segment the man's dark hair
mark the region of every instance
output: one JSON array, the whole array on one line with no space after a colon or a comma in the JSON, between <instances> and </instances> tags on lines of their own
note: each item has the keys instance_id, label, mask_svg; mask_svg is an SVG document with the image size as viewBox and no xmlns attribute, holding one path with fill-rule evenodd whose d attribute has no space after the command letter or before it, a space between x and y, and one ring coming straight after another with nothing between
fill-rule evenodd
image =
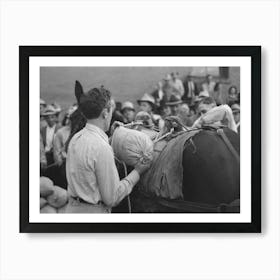
<instances>
[{"instance_id":1,"label":"man's dark hair","mask_svg":"<svg viewBox=\"0 0 280 280\"><path fill-rule=\"evenodd\" d=\"M83 115L88 119L95 119L99 117L101 113L104 108L110 109L111 103L110 104L111 95L110 91L101 86L100 88L94 88L85 94L81 95L80 99L79 108Z\"/></svg>"},{"instance_id":2,"label":"man's dark hair","mask_svg":"<svg viewBox=\"0 0 280 280\"><path fill-rule=\"evenodd\" d=\"M199 105L202 104L208 104L206 105L212 104L216 104L215 100L211 97L206 97L202 99L199 103Z\"/></svg>"}]
</instances>

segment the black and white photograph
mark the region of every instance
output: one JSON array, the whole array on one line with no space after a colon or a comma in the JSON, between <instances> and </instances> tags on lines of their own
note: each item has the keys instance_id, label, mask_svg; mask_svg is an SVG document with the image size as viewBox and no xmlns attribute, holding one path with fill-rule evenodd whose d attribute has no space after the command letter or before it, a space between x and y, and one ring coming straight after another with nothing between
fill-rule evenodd
<instances>
[{"instance_id":1,"label":"black and white photograph","mask_svg":"<svg viewBox=\"0 0 280 280\"><path fill-rule=\"evenodd\" d=\"M259 152L251 150L251 92L253 75L259 75L258 65L252 65L250 53L258 59L260 47L200 47L200 52L205 51L203 56L196 56L197 48L181 47L179 55L177 47L113 47L87 48L91 56L82 53L86 48L33 47L37 55L32 57L32 48L22 46L20 50L23 57L25 50L30 51L29 64L29 128L37 137L28 138L31 151L30 168L41 172L31 172L28 201L29 221L33 223L77 223L110 225L117 224L111 231L128 230L122 224L137 224L138 230L143 223L149 226L139 231L146 231L151 226L155 228L160 224L169 229L168 224L187 225L196 224L191 230L195 231L198 224L221 228L224 223L233 228L223 230L238 231L248 223L253 223L252 218L258 207L256 199L254 209L252 202L254 190L251 176L251 156ZM66 50L74 50L78 55L69 56ZM45 57L44 51L51 52ZM21 211L26 211L22 203Z\"/></svg>"},{"instance_id":2,"label":"black and white photograph","mask_svg":"<svg viewBox=\"0 0 280 280\"><path fill-rule=\"evenodd\" d=\"M240 212L240 138L240 67L208 67L41 67L40 74L40 213L166 213L191 212L214 213L227 212L231 213Z\"/></svg>"}]
</instances>

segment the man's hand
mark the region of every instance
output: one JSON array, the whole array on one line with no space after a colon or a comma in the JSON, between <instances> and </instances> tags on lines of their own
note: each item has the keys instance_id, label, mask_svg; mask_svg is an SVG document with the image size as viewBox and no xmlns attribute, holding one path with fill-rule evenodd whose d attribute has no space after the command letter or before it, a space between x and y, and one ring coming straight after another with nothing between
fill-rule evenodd
<instances>
[{"instance_id":1,"label":"man's hand","mask_svg":"<svg viewBox=\"0 0 280 280\"><path fill-rule=\"evenodd\" d=\"M111 125L110 134L113 135L114 131L117 127L125 125L121 122L117 121L116 121Z\"/></svg>"},{"instance_id":2,"label":"man's hand","mask_svg":"<svg viewBox=\"0 0 280 280\"><path fill-rule=\"evenodd\" d=\"M152 163L152 157L146 157L140 161L136 164L135 169L140 175L142 174L149 169Z\"/></svg>"}]
</instances>

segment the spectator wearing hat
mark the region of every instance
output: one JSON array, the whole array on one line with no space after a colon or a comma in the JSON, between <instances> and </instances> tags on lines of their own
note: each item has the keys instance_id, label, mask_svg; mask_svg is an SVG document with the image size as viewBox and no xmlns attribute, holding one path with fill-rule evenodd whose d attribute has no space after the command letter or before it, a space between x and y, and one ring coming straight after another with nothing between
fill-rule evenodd
<instances>
[{"instance_id":1,"label":"spectator wearing hat","mask_svg":"<svg viewBox=\"0 0 280 280\"><path fill-rule=\"evenodd\" d=\"M240 105L238 103L234 103L231 107L233 115L237 128L238 133L240 134Z\"/></svg>"},{"instance_id":2,"label":"spectator wearing hat","mask_svg":"<svg viewBox=\"0 0 280 280\"><path fill-rule=\"evenodd\" d=\"M129 101L127 101L122 104L121 112L123 115L125 119L124 123L130 123L134 121L135 115L135 109L133 103Z\"/></svg>"},{"instance_id":3,"label":"spectator wearing hat","mask_svg":"<svg viewBox=\"0 0 280 280\"><path fill-rule=\"evenodd\" d=\"M42 114L47 124L46 126L41 129L41 134L46 157L48 166L49 165L53 163L54 163L53 152L53 142L55 134L60 127L61 127L57 122L57 118L56 116L57 112L53 106L52 105L48 105Z\"/></svg>"},{"instance_id":4,"label":"spectator wearing hat","mask_svg":"<svg viewBox=\"0 0 280 280\"><path fill-rule=\"evenodd\" d=\"M166 103L170 108L171 112L171 116L177 116L178 112L179 109L182 103L183 103L181 99L175 95L173 95L169 98L171 99L167 102Z\"/></svg>"},{"instance_id":5,"label":"spectator wearing hat","mask_svg":"<svg viewBox=\"0 0 280 280\"><path fill-rule=\"evenodd\" d=\"M51 104L56 112L55 116L56 116L57 119L56 120L57 123L60 123L61 119L60 121L60 114L62 110L60 105L56 102L55 102Z\"/></svg>"},{"instance_id":6,"label":"spectator wearing hat","mask_svg":"<svg viewBox=\"0 0 280 280\"><path fill-rule=\"evenodd\" d=\"M180 94L181 99L183 95L184 95L185 91L183 83L179 78L179 73L177 72L172 72L171 75L173 86Z\"/></svg>"},{"instance_id":7,"label":"spectator wearing hat","mask_svg":"<svg viewBox=\"0 0 280 280\"><path fill-rule=\"evenodd\" d=\"M56 184L63 188L67 189L66 169L65 165L66 159L66 146L67 140L68 140L71 133L72 126L71 121L71 115L77 110L78 106L74 105L75 106L72 106L68 109L63 122L64 122L65 125L58 129L54 137L53 146L53 151L54 163L55 161L57 167L55 171L53 172L55 177L53 178L52 178L55 183Z\"/></svg>"},{"instance_id":8,"label":"spectator wearing hat","mask_svg":"<svg viewBox=\"0 0 280 280\"><path fill-rule=\"evenodd\" d=\"M155 104L155 99L150 95L146 93L142 96L142 98L136 101L140 107L140 110L146 112L151 115L152 120L157 128L161 129L164 125L164 123L160 115L154 114Z\"/></svg>"},{"instance_id":9,"label":"spectator wearing hat","mask_svg":"<svg viewBox=\"0 0 280 280\"><path fill-rule=\"evenodd\" d=\"M41 129L47 125L47 124L44 117L42 115L47 105L45 101L42 99L40 99L40 129Z\"/></svg>"},{"instance_id":10,"label":"spectator wearing hat","mask_svg":"<svg viewBox=\"0 0 280 280\"><path fill-rule=\"evenodd\" d=\"M195 96L199 95L198 94L198 89L197 85L193 80L192 76L188 74L187 79L184 85L185 89L185 93L181 99L189 104L193 104L192 103L194 100Z\"/></svg>"},{"instance_id":11,"label":"spectator wearing hat","mask_svg":"<svg viewBox=\"0 0 280 280\"><path fill-rule=\"evenodd\" d=\"M146 112L142 111L141 111L136 114L135 119L136 123L138 121L142 121L143 123L142 125L138 125L136 129L146 134L150 137L151 140L155 140L158 135L158 134L154 129L154 124L153 122L150 114Z\"/></svg>"}]
</instances>

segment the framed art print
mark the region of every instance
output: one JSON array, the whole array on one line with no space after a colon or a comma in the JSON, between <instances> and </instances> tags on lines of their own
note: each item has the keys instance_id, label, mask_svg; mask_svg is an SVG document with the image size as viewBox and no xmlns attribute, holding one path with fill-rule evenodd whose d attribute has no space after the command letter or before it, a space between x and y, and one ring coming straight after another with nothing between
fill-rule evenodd
<instances>
[{"instance_id":1,"label":"framed art print","mask_svg":"<svg viewBox=\"0 0 280 280\"><path fill-rule=\"evenodd\" d=\"M261 232L261 46L19 46L20 106L20 232L187 232Z\"/></svg>"}]
</instances>

